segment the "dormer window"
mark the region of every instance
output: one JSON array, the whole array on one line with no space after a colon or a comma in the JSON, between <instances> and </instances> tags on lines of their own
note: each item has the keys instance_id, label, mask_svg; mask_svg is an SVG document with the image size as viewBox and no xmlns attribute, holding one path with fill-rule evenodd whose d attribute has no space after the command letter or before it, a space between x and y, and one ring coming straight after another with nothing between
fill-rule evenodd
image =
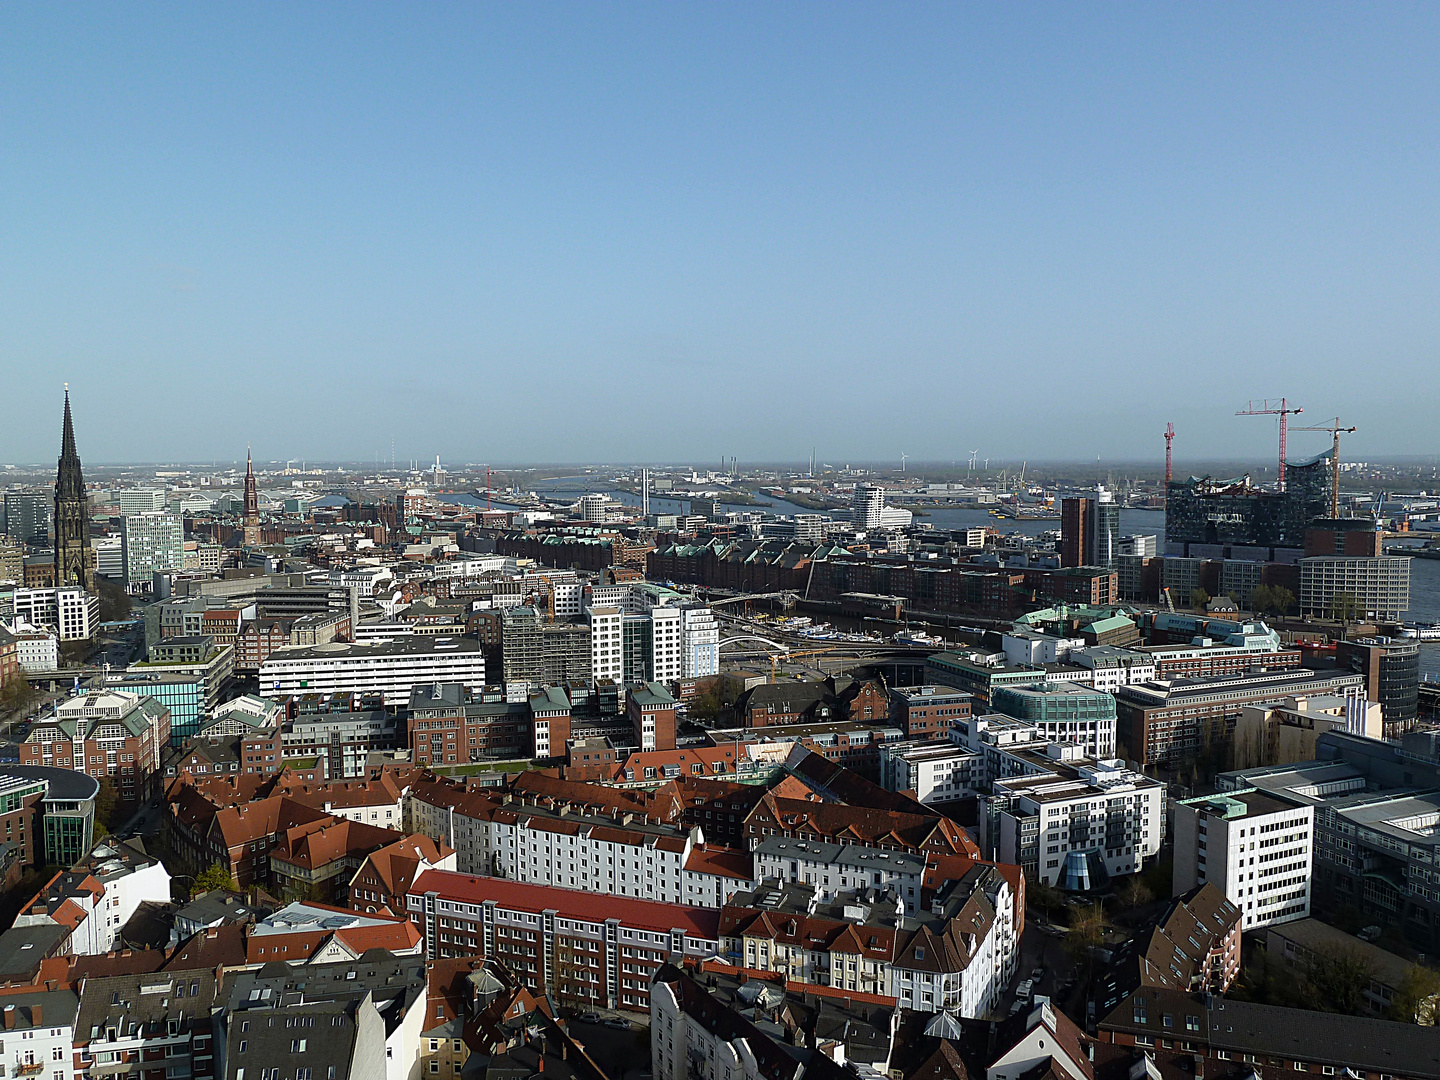
<instances>
[{"instance_id":1,"label":"dormer window","mask_svg":"<svg viewBox=\"0 0 1440 1080\"><path fill-rule=\"evenodd\" d=\"M916 948L915 953L915 959L922 962L925 958L925 952L924 948Z\"/></svg>"}]
</instances>

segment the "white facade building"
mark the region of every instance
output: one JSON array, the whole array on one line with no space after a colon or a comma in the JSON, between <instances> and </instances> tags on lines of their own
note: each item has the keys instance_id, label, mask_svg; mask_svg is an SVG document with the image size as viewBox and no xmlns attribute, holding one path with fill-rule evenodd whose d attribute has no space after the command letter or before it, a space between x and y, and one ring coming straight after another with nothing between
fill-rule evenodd
<instances>
[{"instance_id":1,"label":"white facade building","mask_svg":"<svg viewBox=\"0 0 1440 1080\"><path fill-rule=\"evenodd\" d=\"M123 489L118 492L118 503L121 516L127 516L166 511L167 508L166 494L163 489Z\"/></svg>"},{"instance_id":2,"label":"white facade building","mask_svg":"<svg viewBox=\"0 0 1440 1080\"><path fill-rule=\"evenodd\" d=\"M45 628L56 632L61 642L90 639L99 629L99 598L76 586L54 588L16 588L13 599L14 615L33 626Z\"/></svg>"},{"instance_id":3,"label":"white facade building","mask_svg":"<svg viewBox=\"0 0 1440 1080\"><path fill-rule=\"evenodd\" d=\"M93 539L91 545L96 555L96 573L117 582L124 579L123 545L121 536L117 534Z\"/></svg>"},{"instance_id":4,"label":"white facade building","mask_svg":"<svg viewBox=\"0 0 1440 1080\"><path fill-rule=\"evenodd\" d=\"M624 669L622 633L623 613L618 606L592 606L588 610L591 629L592 675L595 680L607 679L622 682Z\"/></svg>"},{"instance_id":5,"label":"white facade building","mask_svg":"<svg viewBox=\"0 0 1440 1080\"><path fill-rule=\"evenodd\" d=\"M974 795L983 782L984 766L983 756L950 740L936 741L885 743L880 746L880 783L888 790L898 792L911 791L919 801L927 804L948 802Z\"/></svg>"},{"instance_id":6,"label":"white facade building","mask_svg":"<svg viewBox=\"0 0 1440 1080\"><path fill-rule=\"evenodd\" d=\"M20 623L11 630L17 642L17 659L20 669L28 674L38 674L57 670L59 666L59 638L55 633Z\"/></svg>"},{"instance_id":7,"label":"white facade building","mask_svg":"<svg viewBox=\"0 0 1440 1080\"><path fill-rule=\"evenodd\" d=\"M361 597L372 598L378 585L393 578L393 572L387 567L371 566L340 569L331 569L328 582L332 588L345 589L356 589Z\"/></svg>"},{"instance_id":8,"label":"white facade building","mask_svg":"<svg viewBox=\"0 0 1440 1080\"><path fill-rule=\"evenodd\" d=\"M1160 782L1125 768L1119 760L1093 760L1080 757L1076 747L1050 743L1054 771L994 779L991 794L982 797L980 813L981 847L998 861L1018 864L1046 883L1081 892L1102 886L1108 878L1139 872L1147 859L1159 853L1164 833L1165 786Z\"/></svg>"},{"instance_id":9,"label":"white facade building","mask_svg":"<svg viewBox=\"0 0 1440 1080\"><path fill-rule=\"evenodd\" d=\"M183 521L178 515L161 512L150 512L124 516L122 520L122 557L127 592L144 592L152 588L154 573L182 570L184 561L184 540Z\"/></svg>"},{"instance_id":10,"label":"white facade building","mask_svg":"<svg viewBox=\"0 0 1440 1080\"><path fill-rule=\"evenodd\" d=\"M1089 683L1095 689L1109 693L1120 687L1150 681L1156 678L1157 671L1154 657L1137 651L1111 646L1096 646L1088 648L1078 648L1071 652L1068 662L1092 670L1093 676Z\"/></svg>"},{"instance_id":11,"label":"white facade building","mask_svg":"<svg viewBox=\"0 0 1440 1080\"><path fill-rule=\"evenodd\" d=\"M434 636L414 636L395 640L351 643L331 642L313 646L288 646L274 651L262 664L259 677L260 692L265 695L350 692L357 693L382 693L386 706L407 704L414 686L437 683L459 683L478 691L485 687L485 662L479 641L466 638Z\"/></svg>"},{"instance_id":12,"label":"white facade building","mask_svg":"<svg viewBox=\"0 0 1440 1080\"><path fill-rule=\"evenodd\" d=\"M1314 822L1314 806L1293 806L1251 787L1175 802L1172 815L1175 843L1173 891L1177 895L1207 881L1216 885L1243 914L1242 930L1306 918L1310 912Z\"/></svg>"},{"instance_id":13,"label":"white facade building","mask_svg":"<svg viewBox=\"0 0 1440 1080\"><path fill-rule=\"evenodd\" d=\"M705 605L688 605L681 608L682 658L682 678L701 678L716 675L719 671L719 627L712 610Z\"/></svg>"},{"instance_id":14,"label":"white facade building","mask_svg":"<svg viewBox=\"0 0 1440 1080\"><path fill-rule=\"evenodd\" d=\"M544 886L692 906L721 907L735 891L752 885L751 861L727 849L707 848L702 830L619 824L612 818L578 813L561 814L541 807L507 805L488 795L427 786L406 795L404 828L455 848L457 871Z\"/></svg>"}]
</instances>

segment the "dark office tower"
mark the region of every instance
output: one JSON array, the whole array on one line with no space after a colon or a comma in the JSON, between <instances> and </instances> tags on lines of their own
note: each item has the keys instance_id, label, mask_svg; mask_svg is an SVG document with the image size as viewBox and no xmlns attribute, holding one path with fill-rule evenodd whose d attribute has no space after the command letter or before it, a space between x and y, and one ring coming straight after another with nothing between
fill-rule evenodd
<instances>
[{"instance_id":1,"label":"dark office tower","mask_svg":"<svg viewBox=\"0 0 1440 1080\"><path fill-rule=\"evenodd\" d=\"M79 585L88 590L94 587L92 570L93 562L90 549L88 511L81 465L76 448L67 384L65 398L61 455L59 459L54 503L55 555L55 581L57 586Z\"/></svg>"},{"instance_id":2,"label":"dark office tower","mask_svg":"<svg viewBox=\"0 0 1440 1080\"><path fill-rule=\"evenodd\" d=\"M247 469L244 486L243 539L244 546L259 546L260 540L258 501L258 491L249 449L247 447Z\"/></svg>"},{"instance_id":3,"label":"dark office tower","mask_svg":"<svg viewBox=\"0 0 1440 1080\"><path fill-rule=\"evenodd\" d=\"M1417 641L1382 637L1367 637L1336 642L1336 662L1339 667L1363 675L1366 681L1365 690L1367 700L1381 704L1384 738L1397 740L1417 727L1420 647Z\"/></svg>"},{"instance_id":4,"label":"dark office tower","mask_svg":"<svg viewBox=\"0 0 1440 1080\"><path fill-rule=\"evenodd\" d=\"M1086 538L1089 531L1090 500L1083 497L1067 497L1062 499L1061 510L1061 526L1060 559L1062 567L1078 567L1086 564Z\"/></svg>"}]
</instances>

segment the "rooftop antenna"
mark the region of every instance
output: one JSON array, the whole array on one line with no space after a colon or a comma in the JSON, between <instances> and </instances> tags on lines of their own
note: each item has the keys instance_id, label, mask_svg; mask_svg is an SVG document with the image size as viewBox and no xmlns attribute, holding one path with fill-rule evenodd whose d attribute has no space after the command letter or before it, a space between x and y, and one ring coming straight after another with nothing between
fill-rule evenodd
<instances>
[{"instance_id":1,"label":"rooftop antenna","mask_svg":"<svg viewBox=\"0 0 1440 1080\"><path fill-rule=\"evenodd\" d=\"M1168 489L1173 477L1172 456L1172 444L1175 437L1173 422L1167 424L1167 428L1164 435L1166 447L1165 462L1165 481Z\"/></svg>"}]
</instances>

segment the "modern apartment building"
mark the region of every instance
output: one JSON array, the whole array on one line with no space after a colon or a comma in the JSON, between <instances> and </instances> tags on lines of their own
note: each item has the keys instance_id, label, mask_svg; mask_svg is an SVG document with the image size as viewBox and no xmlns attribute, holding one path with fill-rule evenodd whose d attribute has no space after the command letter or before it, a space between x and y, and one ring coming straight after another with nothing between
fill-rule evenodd
<instances>
[{"instance_id":1,"label":"modern apartment building","mask_svg":"<svg viewBox=\"0 0 1440 1080\"><path fill-rule=\"evenodd\" d=\"M1305 918L1310 914L1314 808L1282 801L1257 789L1230 789L1215 795L1176 801L1172 813L1175 850L1173 891L1176 896L1207 882L1215 885L1242 914L1242 930L1246 931L1277 923Z\"/></svg>"},{"instance_id":2,"label":"modern apartment building","mask_svg":"<svg viewBox=\"0 0 1440 1080\"><path fill-rule=\"evenodd\" d=\"M880 749L880 784L888 790L898 792L911 792L921 802L927 804L944 804L974 795L982 783L983 761L981 755L947 738L921 742L911 741L881 744Z\"/></svg>"},{"instance_id":3,"label":"modern apartment building","mask_svg":"<svg viewBox=\"0 0 1440 1080\"><path fill-rule=\"evenodd\" d=\"M982 850L997 861L1017 864L1046 883L1081 893L1102 886L1115 877L1137 872L1159 851L1164 836L1164 784L1125 768L1118 760L1087 760L1065 747L1050 743L1051 771L994 778L990 794L981 797L980 824Z\"/></svg>"}]
</instances>

